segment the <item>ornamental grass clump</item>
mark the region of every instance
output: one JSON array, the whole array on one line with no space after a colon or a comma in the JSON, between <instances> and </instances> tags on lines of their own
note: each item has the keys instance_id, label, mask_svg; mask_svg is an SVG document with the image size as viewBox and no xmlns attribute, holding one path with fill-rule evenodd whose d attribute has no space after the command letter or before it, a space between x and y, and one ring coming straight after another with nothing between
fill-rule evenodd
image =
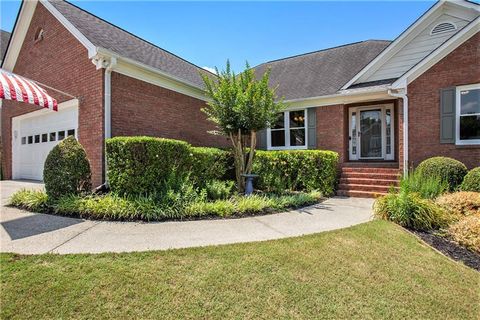
<instances>
[{"instance_id":1,"label":"ornamental grass clump","mask_svg":"<svg viewBox=\"0 0 480 320\"><path fill-rule=\"evenodd\" d=\"M471 215L480 214L480 192L466 192L462 191L443 195L436 199L436 203L447 211L455 216L455 217L460 218Z\"/></svg>"},{"instance_id":2,"label":"ornamental grass clump","mask_svg":"<svg viewBox=\"0 0 480 320\"><path fill-rule=\"evenodd\" d=\"M11 196L9 205L35 212L45 212L48 208L48 196L44 191L40 190L31 190L23 189L18 191Z\"/></svg>"},{"instance_id":3,"label":"ornamental grass clump","mask_svg":"<svg viewBox=\"0 0 480 320\"><path fill-rule=\"evenodd\" d=\"M475 214L463 218L459 221L451 225L448 229L448 233L452 238L456 242L465 247L480 254L480 214Z\"/></svg>"}]
</instances>

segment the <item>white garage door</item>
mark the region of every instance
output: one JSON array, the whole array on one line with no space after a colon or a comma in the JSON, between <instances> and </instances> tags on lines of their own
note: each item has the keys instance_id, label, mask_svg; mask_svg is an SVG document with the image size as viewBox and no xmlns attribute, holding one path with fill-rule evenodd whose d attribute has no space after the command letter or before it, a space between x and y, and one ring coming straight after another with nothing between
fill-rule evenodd
<instances>
[{"instance_id":1,"label":"white garage door","mask_svg":"<svg viewBox=\"0 0 480 320\"><path fill-rule=\"evenodd\" d=\"M12 119L12 173L13 179L20 179L43 180L43 169L45 160L48 154L53 147L66 137L70 135L77 137L78 123L78 103L76 99L59 105L59 111L57 112L45 109L17 117Z\"/></svg>"}]
</instances>

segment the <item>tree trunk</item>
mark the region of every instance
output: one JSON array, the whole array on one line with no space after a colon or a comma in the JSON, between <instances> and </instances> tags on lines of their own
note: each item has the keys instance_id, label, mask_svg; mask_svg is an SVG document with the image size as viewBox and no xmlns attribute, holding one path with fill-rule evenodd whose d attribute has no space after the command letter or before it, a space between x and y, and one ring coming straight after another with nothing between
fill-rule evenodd
<instances>
[{"instance_id":1,"label":"tree trunk","mask_svg":"<svg viewBox=\"0 0 480 320\"><path fill-rule=\"evenodd\" d=\"M244 179L243 175L245 171L245 157L243 143L243 137L240 129L236 134L230 133L230 139L233 145L233 149L235 169L237 185L238 192L243 193L245 188Z\"/></svg>"},{"instance_id":2,"label":"tree trunk","mask_svg":"<svg viewBox=\"0 0 480 320\"><path fill-rule=\"evenodd\" d=\"M255 157L256 141L256 131L252 130L250 132L250 147L248 159L245 170L246 175L247 174L252 174L254 155Z\"/></svg>"}]
</instances>

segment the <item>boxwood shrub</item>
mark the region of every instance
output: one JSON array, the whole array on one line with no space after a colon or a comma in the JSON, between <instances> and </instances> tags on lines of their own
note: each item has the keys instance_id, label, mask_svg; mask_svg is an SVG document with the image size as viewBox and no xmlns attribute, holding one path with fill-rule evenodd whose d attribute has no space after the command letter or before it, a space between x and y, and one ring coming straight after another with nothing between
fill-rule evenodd
<instances>
[{"instance_id":1,"label":"boxwood shrub","mask_svg":"<svg viewBox=\"0 0 480 320\"><path fill-rule=\"evenodd\" d=\"M233 165L233 159L232 161L230 152L216 148L202 147L190 147L189 169L191 178L197 186L203 188L210 182L216 180L221 180L225 179L231 166Z\"/></svg>"},{"instance_id":2,"label":"boxwood shrub","mask_svg":"<svg viewBox=\"0 0 480 320\"><path fill-rule=\"evenodd\" d=\"M114 192L123 195L144 195L158 193L161 189L165 179L174 171L181 173L185 171L189 164L189 160L191 152L189 144L183 141L168 139L149 137L115 137L107 140L106 145L108 166L107 174L110 187Z\"/></svg>"},{"instance_id":3,"label":"boxwood shrub","mask_svg":"<svg viewBox=\"0 0 480 320\"><path fill-rule=\"evenodd\" d=\"M264 191L281 192L286 190L301 191L307 191L318 190L324 195L329 195L333 193L336 184L338 160L338 154L332 151L312 150L290 150L286 151L257 151L253 171L259 175L257 186Z\"/></svg>"},{"instance_id":4,"label":"boxwood shrub","mask_svg":"<svg viewBox=\"0 0 480 320\"><path fill-rule=\"evenodd\" d=\"M468 172L463 181L461 185L461 190L463 191L467 191L480 192L480 167L476 167Z\"/></svg>"},{"instance_id":5,"label":"boxwood shrub","mask_svg":"<svg viewBox=\"0 0 480 320\"><path fill-rule=\"evenodd\" d=\"M463 181L464 177L467 173L467 169L465 165L461 162L452 158L444 157L433 157L427 159L423 161L418 165L417 170L421 176L426 178L434 176L440 177L444 181L446 181L449 185L449 190L452 191L458 188Z\"/></svg>"},{"instance_id":6,"label":"boxwood shrub","mask_svg":"<svg viewBox=\"0 0 480 320\"><path fill-rule=\"evenodd\" d=\"M45 161L43 175L46 192L51 200L56 199L64 195L73 194L78 194L91 191L91 174L90 165L85 151L81 144L72 136L70 136L62 141L50 151Z\"/></svg>"}]
</instances>

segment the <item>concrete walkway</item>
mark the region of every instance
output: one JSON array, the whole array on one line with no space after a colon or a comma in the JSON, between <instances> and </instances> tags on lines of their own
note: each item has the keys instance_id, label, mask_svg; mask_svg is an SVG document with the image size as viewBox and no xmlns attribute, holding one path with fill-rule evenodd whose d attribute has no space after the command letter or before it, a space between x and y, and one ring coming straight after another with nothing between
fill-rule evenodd
<instances>
[{"instance_id":1,"label":"concrete walkway","mask_svg":"<svg viewBox=\"0 0 480 320\"><path fill-rule=\"evenodd\" d=\"M115 222L93 221L32 213L13 208L5 207L10 195L21 188L42 188L42 184L20 181L0 181L2 203L0 218L0 251L26 254L57 253L61 254L76 253L127 252L203 246L276 239L315 233L347 227L372 220L371 208L373 201L369 199L349 198L332 198L320 204L299 210L270 215L235 219L227 219L175 222L142 223L138 222Z\"/></svg>"}]
</instances>

